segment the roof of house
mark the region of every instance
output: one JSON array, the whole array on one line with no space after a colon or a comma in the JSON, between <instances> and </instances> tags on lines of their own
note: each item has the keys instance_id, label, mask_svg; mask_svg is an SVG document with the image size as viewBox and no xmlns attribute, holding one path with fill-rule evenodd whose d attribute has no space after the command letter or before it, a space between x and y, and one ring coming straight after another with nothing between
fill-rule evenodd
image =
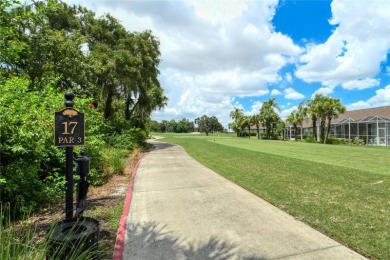
<instances>
[{"instance_id":1,"label":"roof of house","mask_svg":"<svg viewBox=\"0 0 390 260\"><path fill-rule=\"evenodd\" d=\"M354 121L368 121L374 117L380 117L390 121L390 106L381 106L383 107L378 107L363 109L347 111L346 112L341 114L336 118L332 119L332 124L337 123L341 123L347 120L348 119L350 119ZM312 125L311 119L306 119L303 123L303 128L311 127Z\"/></svg>"}]
</instances>

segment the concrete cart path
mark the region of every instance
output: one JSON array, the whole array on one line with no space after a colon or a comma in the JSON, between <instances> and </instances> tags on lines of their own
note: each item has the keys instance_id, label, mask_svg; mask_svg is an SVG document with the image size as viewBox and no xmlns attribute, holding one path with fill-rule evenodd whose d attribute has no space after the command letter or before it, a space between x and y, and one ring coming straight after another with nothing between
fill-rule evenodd
<instances>
[{"instance_id":1,"label":"concrete cart path","mask_svg":"<svg viewBox=\"0 0 390 260\"><path fill-rule=\"evenodd\" d=\"M152 141L156 149L143 158L137 170L129 213L127 217L126 235L124 240L123 259L273 259L366 259L360 255L304 224L296 220L291 216L217 174L191 158L180 146Z\"/></svg>"}]
</instances>

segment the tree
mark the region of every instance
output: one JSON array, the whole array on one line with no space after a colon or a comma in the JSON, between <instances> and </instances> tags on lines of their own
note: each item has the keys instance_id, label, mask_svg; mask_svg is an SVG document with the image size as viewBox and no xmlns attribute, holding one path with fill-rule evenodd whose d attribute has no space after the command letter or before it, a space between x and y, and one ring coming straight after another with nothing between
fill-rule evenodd
<instances>
[{"instance_id":1,"label":"tree","mask_svg":"<svg viewBox=\"0 0 390 260\"><path fill-rule=\"evenodd\" d=\"M206 115L202 115L204 116L195 119L195 122L198 126L198 131L201 132L205 132L207 137L208 135L208 134L211 130L210 118Z\"/></svg>"},{"instance_id":2,"label":"tree","mask_svg":"<svg viewBox=\"0 0 390 260\"><path fill-rule=\"evenodd\" d=\"M342 105L339 99L328 97L326 100L325 104L324 102L324 110L326 111L327 125L327 129L326 134L324 140L324 145L325 143L326 145L331 126L331 122L333 118L337 118L340 113L344 113L346 111L346 107Z\"/></svg>"},{"instance_id":3,"label":"tree","mask_svg":"<svg viewBox=\"0 0 390 260\"><path fill-rule=\"evenodd\" d=\"M260 110L260 119L262 123L266 128L267 138L271 140L271 135L273 135L273 128L281 121L280 117L276 112L276 111L280 112L280 109L276 101L276 98L270 98L269 100L264 102Z\"/></svg>"},{"instance_id":4,"label":"tree","mask_svg":"<svg viewBox=\"0 0 390 260\"><path fill-rule=\"evenodd\" d=\"M252 123L251 118L251 116L243 116L241 123L241 128L243 131L246 127L248 129L249 135L248 135L250 139L250 128Z\"/></svg>"},{"instance_id":5,"label":"tree","mask_svg":"<svg viewBox=\"0 0 390 260\"><path fill-rule=\"evenodd\" d=\"M210 120L210 131L213 132L221 132L223 131L223 127L222 125L218 120L216 116L211 116L209 120Z\"/></svg>"},{"instance_id":6,"label":"tree","mask_svg":"<svg viewBox=\"0 0 390 260\"><path fill-rule=\"evenodd\" d=\"M258 139L260 139L260 129L261 121L260 114L256 114L251 116L251 124L256 126L257 136Z\"/></svg>"},{"instance_id":7,"label":"tree","mask_svg":"<svg viewBox=\"0 0 390 260\"><path fill-rule=\"evenodd\" d=\"M295 134L295 141L297 141L297 135L298 125L301 125L304 118L302 114L302 113L298 112L300 111L295 110L293 111L292 111L290 115L287 117L286 121L293 126ZM302 128L301 131L302 133Z\"/></svg>"},{"instance_id":8,"label":"tree","mask_svg":"<svg viewBox=\"0 0 390 260\"><path fill-rule=\"evenodd\" d=\"M236 132L237 136L237 138L240 134L242 130L242 123L244 116L243 111L244 110L236 107L235 107L233 111L230 113L230 117L235 120L233 121L235 122L229 123L229 127L235 132Z\"/></svg>"},{"instance_id":9,"label":"tree","mask_svg":"<svg viewBox=\"0 0 390 260\"><path fill-rule=\"evenodd\" d=\"M322 122L321 118L322 108L322 104L326 96L322 94L315 94L313 99L309 99L302 102L299 106L301 111L305 118L310 118L312 122L313 134L314 139L317 140L318 138L317 127L317 123L320 119L320 123ZM322 125L320 128L323 129Z\"/></svg>"}]
</instances>

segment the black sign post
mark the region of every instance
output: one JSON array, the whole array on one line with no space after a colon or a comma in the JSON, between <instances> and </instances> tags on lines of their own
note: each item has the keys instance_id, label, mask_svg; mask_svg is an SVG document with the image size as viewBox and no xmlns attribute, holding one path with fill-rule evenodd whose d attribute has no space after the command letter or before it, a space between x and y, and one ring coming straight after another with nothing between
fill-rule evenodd
<instances>
[{"instance_id":1,"label":"black sign post","mask_svg":"<svg viewBox=\"0 0 390 260\"><path fill-rule=\"evenodd\" d=\"M73 217L73 188L74 184L73 175L73 146L77 146L84 145L85 139L85 129L84 114L78 111L73 108L74 104L73 100L74 98L74 94L70 92L65 94L65 104L66 108L61 111L55 112L55 123L54 140L55 146L66 147L66 201L65 199L66 204L65 208L66 212L66 219L69 219Z\"/></svg>"},{"instance_id":2,"label":"black sign post","mask_svg":"<svg viewBox=\"0 0 390 260\"><path fill-rule=\"evenodd\" d=\"M73 108L74 104L73 100L75 95L71 92L65 93L65 104L66 108L55 113L54 138L54 142L57 147L66 147L66 195L65 206L66 216L64 221L57 222L52 230L49 231L48 242L48 249L46 259L58 259L65 260L83 255L83 260L86 256L82 254L88 250L88 259L99 259L97 251L99 236L99 221L93 218L82 216L85 207L88 187L88 183L86 179L90 168L90 159L87 155L79 157L74 161L73 147L84 145L85 141L85 127L84 114L78 111ZM74 162L77 163L76 171L80 178L77 184L76 217L74 217L73 202L73 189L74 183L73 174Z\"/></svg>"}]
</instances>

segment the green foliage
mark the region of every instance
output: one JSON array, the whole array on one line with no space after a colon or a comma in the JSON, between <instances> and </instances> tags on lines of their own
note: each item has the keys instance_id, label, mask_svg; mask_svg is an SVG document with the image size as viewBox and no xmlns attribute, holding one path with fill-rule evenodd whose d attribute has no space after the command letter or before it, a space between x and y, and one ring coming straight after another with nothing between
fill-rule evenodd
<instances>
[{"instance_id":1,"label":"green foliage","mask_svg":"<svg viewBox=\"0 0 390 260\"><path fill-rule=\"evenodd\" d=\"M362 139L356 139L358 138L353 139L343 138L329 137L327 140L327 144L346 144L361 145L365 145L365 141Z\"/></svg>"},{"instance_id":2,"label":"green foliage","mask_svg":"<svg viewBox=\"0 0 390 260\"><path fill-rule=\"evenodd\" d=\"M63 96L49 86L40 91L29 91L29 81L21 78L12 78L0 86L0 104L3 108L0 118L2 125L0 133L1 167L1 201L8 202L17 209L16 215L22 212L26 212L53 201L63 193L65 181L64 176L65 158L64 149L54 147L53 138L54 112L63 109ZM103 172L102 147L104 143L96 134L101 123L101 114L87 106L90 100L81 98L76 98L76 108L86 112L86 131L87 141L84 149L86 153L92 157L91 169L99 173ZM82 148L78 148L74 150L77 152Z\"/></svg>"},{"instance_id":3,"label":"green foliage","mask_svg":"<svg viewBox=\"0 0 390 260\"><path fill-rule=\"evenodd\" d=\"M311 143L315 143L316 141L314 137L312 136L305 136L303 137L306 142Z\"/></svg>"},{"instance_id":4,"label":"green foliage","mask_svg":"<svg viewBox=\"0 0 390 260\"><path fill-rule=\"evenodd\" d=\"M113 148L115 147L110 146L106 146L104 150L104 160L107 166L106 168L105 166L105 177L110 177L114 174L123 174L126 164L126 158L129 154L129 150L125 149Z\"/></svg>"},{"instance_id":5,"label":"green foliage","mask_svg":"<svg viewBox=\"0 0 390 260\"><path fill-rule=\"evenodd\" d=\"M220 131L221 132L223 131L223 127L222 126L219 122L217 118L215 116L209 117L206 115L202 115L204 116L195 119L195 124L199 125L198 126L198 131L201 132L205 132L207 136L210 132Z\"/></svg>"},{"instance_id":6,"label":"green foliage","mask_svg":"<svg viewBox=\"0 0 390 260\"><path fill-rule=\"evenodd\" d=\"M75 148L76 153L83 152L91 157L91 170L88 177L90 182L95 185L104 183L107 164L103 158L106 142L119 149L130 149L144 145L148 132L147 128L152 111L165 107L167 100L158 81L160 57L159 40L149 31L139 33L127 32L117 19L108 14L97 19L94 13L82 7L69 6L65 3L51 0L37 1L24 5L14 0L5 0L0 3L1 62L0 73L0 103L2 110L0 117L1 126L0 147L1 156L0 177L0 202L8 202L18 210L17 215L46 204L63 195L65 181L64 176L65 160L64 149L53 146L53 127L54 112L64 109L63 95L67 90L76 93L75 108L85 113L86 146ZM93 102L94 108L89 106Z\"/></svg>"},{"instance_id":7,"label":"green foliage","mask_svg":"<svg viewBox=\"0 0 390 260\"><path fill-rule=\"evenodd\" d=\"M27 211L31 208L35 207L40 203L45 203L48 195L46 185L50 185L50 182L54 180L56 174L60 170L59 166L52 165L52 161L61 161L55 156L61 156L61 153L55 152L53 145L53 111L59 110L61 97L50 87L39 93L28 90L28 81L20 78L14 78L1 85L0 105L3 109L0 118L2 125L0 132L1 166L1 177L3 181L1 192L1 200L18 206L19 211ZM51 178L46 178L50 176L54 176Z\"/></svg>"},{"instance_id":8,"label":"green foliage","mask_svg":"<svg viewBox=\"0 0 390 260\"><path fill-rule=\"evenodd\" d=\"M255 132L249 132L251 133L247 132L241 132L237 135L240 137L257 136L256 135L258 134Z\"/></svg>"},{"instance_id":9,"label":"green foliage","mask_svg":"<svg viewBox=\"0 0 390 260\"><path fill-rule=\"evenodd\" d=\"M280 116L275 112L278 111L280 112L280 109L276 101L276 98L271 98L267 101L263 102L262 106L260 110L260 120L264 126L265 126L268 139L276 139L272 136L274 136L275 129L276 129L281 120Z\"/></svg>"},{"instance_id":10,"label":"green foliage","mask_svg":"<svg viewBox=\"0 0 390 260\"><path fill-rule=\"evenodd\" d=\"M0 259L4 260L23 259L45 260L49 251L56 254L69 251L69 247L73 249L66 255L66 259L72 260L79 259L97 259L100 257L93 257L104 253L96 249L96 247L82 248L80 247L85 244L85 239L79 239L76 244L69 245L70 239L71 238L65 237L62 244L55 247L52 246L47 238L53 233L54 225L49 229L45 239L42 242L42 236L37 229L37 227L29 224L26 220L28 219L28 215L24 215L21 221L17 222L12 222L12 211L8 203L4 205L0 203ZM73 233L68 231L69 234Z\"/></svg>"},{"instance_id":11,"label":"green foliage","mask_svg":"<svg viewBox=\"0 0 390 260\"><path fill-rule=\"evenodd\" d=\"M261 139L268 139L268 137L266 132L260 132L260 135Z\"/></svg>"}]
</instances>

